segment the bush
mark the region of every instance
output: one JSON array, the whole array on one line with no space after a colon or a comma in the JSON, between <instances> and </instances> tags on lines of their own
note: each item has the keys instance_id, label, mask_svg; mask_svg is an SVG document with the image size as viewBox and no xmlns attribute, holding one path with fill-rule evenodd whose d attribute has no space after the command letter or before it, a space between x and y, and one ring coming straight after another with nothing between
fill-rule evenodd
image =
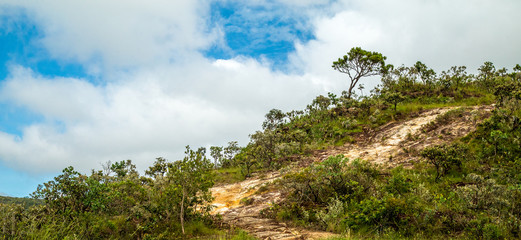
<instances>
[{"instance_id":1,"label":"bush","mask_svg":"<svg viewBox=\"0 0 521 240\"><path fill-rule=\"evenodd\" d=\"M489 179L485 180L482 176L473 173L468 175L466 179L468 182L465 186L457 187L456 192L462 201L465 207L469 209L482 211L485 210L492 215L496 216L501 215L504 209L511 209L513 199L511 198L512 194L509 189L502 185L496 183L495 179Z\"/></svg>"},{"instance_id":2,"label":"bush","mask_svg":"<svg viewBox=\"0 0 521 240\"><path fill-rule=\"evenodd\" d=\"M357 160L351 161L342 155L339 155L334 157L330 157L319 164L314 164L300 172L291 174L285 176L283 184L287 191L289 191L291 200L301 204L309 206L318 204L324 206L332 198L337 198L343 201L360 200L365 192L374 187L374 179L380 175L375 167L368 162Z\"/></svg>"},{"instance_id":3,"label":"bush","mask_svg":"<svg viewBox=\"0 0 521 240\"><path fill-rule=\"evenodd\" d=\"M318 212L317 213L317 218L321 223L323 228L329 231L333 231L337 232L341 231L339 224L343 218L346 210L343 202L338 199L332 199L328 204L327 208Z\"/></svg>"},{"instance_id":4,"label":"bush","mask_svg":"<svg viewBox=\"0 0 521 240\"><path fill-rule=\"evenodd\" d=\"M462 159L465 159L465 156L468 149L465 145L457 143L447 145L439 145L425 148L421 153L421 156L427 159L436 169L437 174L435 180L439 180L439 178L447 173L452 170L461 170L462 164Z\"/></svg>"},{"instance_id":5,"label":"bush","mask_svg":"<svg viewBox=\"0 0 521 240\"><path fill-rule=\"evenodd\" d=\"M405 175L404 171L402 167L398 167L392 170L392 174L387 183L385 187L385 190L389 193L397 195L399 195L407 193L411 191L413 185L411 180L405 176Z\"/></svg>"},{"instance_id":6,"label":"bush","mask_svg":"<svg viewBox=\"0 0 521 240\"><path fill-rule=\"evenodd\" d=\"M403 199L395 197L391 195L387 195L383 199L379 199L372 197L363 200L356 204L354 210L349 213L344 221L353 229L366 229L375 228L381 231L385 230L386 228L390 228L397 230L407 227L409 217L405 214L411 210L410 207Z\"/></svg>"}]
</instances>

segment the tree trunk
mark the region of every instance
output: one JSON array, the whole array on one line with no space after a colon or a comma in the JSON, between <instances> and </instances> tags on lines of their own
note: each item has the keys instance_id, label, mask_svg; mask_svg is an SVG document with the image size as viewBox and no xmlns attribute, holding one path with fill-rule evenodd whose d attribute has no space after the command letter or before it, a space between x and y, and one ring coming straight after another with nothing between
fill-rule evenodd
<instances>
[{"instance_id":1,"label":"tree trunk","mask_svg":"<svg viewBox=\"0 0 521 240\"><path fill-rule=\"evenodd\" d=\"M355 86L351 84L348 91L348 99L351 99L352 91L352 90L354 87Z\"/></svg>"},{"instance_id":2,"label":"tree trunk","mask_svg":"<svg viewBox=\"0 0 521 240\"><path fill-rule=\"evenodd\" d=\"M351 79L351 81L348 92L348 99L351 99L352 97L352 93L354 88L359 80L361 76L357 76L357 77Z\"/></svg>"},{"instance_id":3,"label":"tree trunk","mask_svg":"<svg viewBox=\"0 0 521 240\"><path fill-rule=\"evenodd\" d=\"M180 213L180 219L182 231L183 236L185 234L184 225L184 203L186 195L185 193L185 189L183 187L182 194L182 199Z\"/></svg>"}]
</instances>

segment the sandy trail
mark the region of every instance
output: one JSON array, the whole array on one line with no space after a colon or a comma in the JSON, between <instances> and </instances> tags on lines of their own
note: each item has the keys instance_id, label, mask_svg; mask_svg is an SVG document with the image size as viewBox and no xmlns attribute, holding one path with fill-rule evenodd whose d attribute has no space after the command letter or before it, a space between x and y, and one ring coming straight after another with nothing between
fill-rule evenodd
<instances>
[{"instance_id":1,"label":"sandy trail","mask_svg":"<svg viewBox=\"0 0 521 240\"><path fill-rule=\"evenodd\" d=\"M280 191L272 190L265 192L258 192L268 184L280 178L280 173L276 172L272 172L261 176L257 176L241 182L212 188L212 192L215 199L213 203L216 207L212 213L215 214L221 214L224 222L234 227L238 227L247 231L254 236L260 239L269 239L273 240L278 239L284 240L297 239L319 239L333 236L333 234L325 232L310 231L308 230L289 227L285 224L261 216L261 211L266 208L270 207L271 203L278 203L282 200ZM249 204L241 201L241 199L249 198Z\"/></svg>"},{"instance_id":2,"label":"sandy trail","mask_svg":"<svg viewBox=\"0 0 521 240\"><path fill-rule=\"evenodd\" d=\"M211 189L214 199L213 205L217 207L212 211L212 214L222 214L233 209L237 208L241 206L241 200L251 196L258 189L262 186L272 182L280 177L280 174L277 172L271 172L264 176L259 177L259 176L251 178L241 182L226 185L212 188ZM278 199L272 199L275 201Z\"/></svg>"},{"instance_id":3,"label":"sandy trail","mask_svg":"<svg viewBox=\"0 0 521 240\"><path fill-rule=\"evenodd\" d=\"M448 123L436 127L429 131L425 131L424 126L436 120L437 117L457 108L442 108L425 111L415 117L405 121L397 122L391 122L381 127L367 138L361 140L354 144L347 144L343 146L332 148L322 152L318 155L316 161L321 161L330 156L342 154L350 159L360 158L374 163L386 165L390 167L394 167L398 165L409 167L415 162L420 160L419 153L424 147L450 142L456 139L464 136L476 129L477 124L490 115L493 106L481 106L477 107L468 107L461 116L454 119Z\"/></svg>"},{"instance_id":4,"label":"sandy trail","mask_svg":"<svg viewBox=\"0 0 521 240\"><path fill-rule=\"evenodd\" d=\"M391 163L396 161L395 157L399 156L403 151L405 141L406 142L414 136L419 136L421 127L435 120L437 116L448 112L451 108L445 108L443 109L436 109L425 112L419 116L399 124L392 123L387 126L383 126L381 131L371 140L369 144L356 144L350 148L350 150L344 153L345 156L351 159L359 158L379 164Z\"/></svg>"}]
</instances>

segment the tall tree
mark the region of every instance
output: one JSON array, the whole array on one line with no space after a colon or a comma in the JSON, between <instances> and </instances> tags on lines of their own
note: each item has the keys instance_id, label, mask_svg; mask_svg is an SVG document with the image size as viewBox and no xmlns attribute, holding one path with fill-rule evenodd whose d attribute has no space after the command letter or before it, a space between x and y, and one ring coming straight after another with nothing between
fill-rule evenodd
<instances>
[{"instance_id":1,"label":"tall tree","mask_svg":"<svg viewBox=\"0 0 521 240\"><path fill-rule=\"evenodd\" d=\"M169 166L172 164L165 161L167 160L161 157L158 157L152 166L150 166L148 170L145 171L145 174L151 177L163 177L168 171Z\"/></svg>"},{"instance_id":2,"label":"tall tree","mask_svg":"<svg viewBox=\"0 0 521 240\"><path fill-rule=\"evenodd\" d=\"M210 155L214 160L214 167L216 168L220 166L218 165L222 165L223 153L223 147L221 146L211 146L210 149Z\"/></svg>"},{"instance_id":3,"label":"tall tree","mask_svg":"<svg viewBox=\"0 0 521 240\"><path fill-rule=\"evenodd\" d=\"M432 83L432 79L436 76L436 74L434 70L429 68L423 63L421 61L417 61L414 65L413 68L415 71L415 72L424 84L430 84Z\"/></svg>"},{"instance_id":4,"label":"tall tree","mask_svg":"<svg viewBox=\"0 0 521 240\"><path fill-rule=\"evenodd\" d=\"M265 115L266 119L263 123L262 126L264 130L274 130L279 127L285 122L284 119L286 116L281 110L277 109L272 109Z\"/></svg>"},{"instance_id":5,"label":"tall tree","mask_svg":"<svg viewBox=\"0 0 521 240\"><path fill-rule=\"evenodd\" d=\"M383 74L392 66L385 64L386 57L380 53L367 51L359 47L351 49L343 58L339 58L338 61L334 61L332 67L336 70L349 76L351 82L350 83L348 91L348 98L351 98L354 88L362 77L365 77Z\"/></svg>"},{"instance_id":6,"label":"tall tree","mask_svg":"<svg viewBox=\"0 0 521 240\"><path fill-rule=\"evenodd\" d=\"M228 167L235 165L234 164L233 160L236 154L238 154L241 150L241 146L240 148L237 141L230 141L227 146L223 148L223 158L221 163L221 167L225 168Z\"/></svg>"},{"instance_id":7,"label":"tall tree","mask_svg":"<svg viewBox=\"0 0 521 240\"><path fill-rule=\"evenodd\" d=\"M210 202L212 198L210 189L213 185L212 165L210 161L203 155L201 151L192 151L189 146L186 146L185 158L182 160L174 162L170 168L168 173L168 177L172 182L174 187L178 192L181 198L179 211L179 217L183 235L185 235L184 224L187 207L193 207L194 204L201 203Z\"/></svg>"}]
</instances>

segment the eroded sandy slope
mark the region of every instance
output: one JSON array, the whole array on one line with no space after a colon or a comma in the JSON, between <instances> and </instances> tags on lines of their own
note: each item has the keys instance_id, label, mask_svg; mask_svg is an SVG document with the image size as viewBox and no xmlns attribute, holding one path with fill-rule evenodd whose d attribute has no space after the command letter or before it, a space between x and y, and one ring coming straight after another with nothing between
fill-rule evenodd
<instances>
[{"instance_id":1,"label":"eroded sandy slope","mask_svg":"<svg viewBox=\"0 0 521 240\"><path fill-rule=\"evenodd\" d=\"M398 165L406 165L418 160L418 152L426 146L448 142L465 135L474 130L478 122L482 120L492 110L491 106L469 108L459 117L427 131L423 126L432 122L439 116L454 108L444 108L425 111L416 116L402 122L392 122L358 140L356 144L348 144L323 151L317 152L312 161L320 161L330 156L342 154L352 159L359 158L380 164L386 164L390 167ZM241 228L249 232L256 237L260 239L320 239L334 235L330 233L314 231L289 227L286 224L262 217L261 211L272 204L282 201L281 192L275 188L268 191L260 191L268 184L281 177L280 172L272 172L248 179L242 182L220 186L212 188L212 192L215 199L213 203L216 207L212 213L222 215L223 221L232 226ZM250 199L247 201L240 201L243 199Z\"/></svg>"}]
</instances>

